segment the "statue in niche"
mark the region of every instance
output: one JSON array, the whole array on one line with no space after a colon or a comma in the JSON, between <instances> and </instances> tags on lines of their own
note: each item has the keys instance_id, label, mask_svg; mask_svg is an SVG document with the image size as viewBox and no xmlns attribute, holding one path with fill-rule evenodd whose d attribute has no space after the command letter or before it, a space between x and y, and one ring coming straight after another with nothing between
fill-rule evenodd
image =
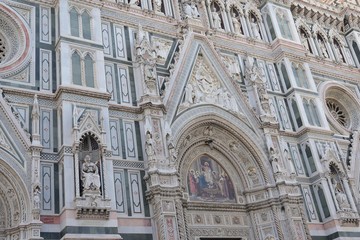
<instances>
[{"instance_id":1,"label":"statue in niche","mask_svg":"<svg viewBox=\"0 0 360 240\"><path fill-rule=\"evenodd\" d=\"M334 43L334 48L337 56L339 60L339 61L344 62L345 62L344 59L344 58L341 52L340 47L338 44Z\"/></svg>"},{"instance_id":2,"label":"statue in niche","mask_svg":"<svg viewBox=\"0 0 360 240\"><path fill-rule=\"evenodd\" d=\"M311 51L308 38L304 32L302 32L301 35L301 37L300 37L302 45L304 46L307 51L311 52Z\"/></svg>"},{"instance_id":3,"label":"statue in niche","mask_svg":"<svg viewBox=\"0 0 360 240\"><path fill-rule=\"evenodd\" d=\"M36 209L40 209L40 204L41 200L40 195L41 193L39 185L38 187L37 185L34 189L33 194L34 208Z\"/></svg>"},{"instance_id":4,"label":"statue in niche","mask_svg":"<svg viewBox=\"0 0 360 240\"><path fill-rule=\"evenodd\" d=\"M272 166L273 172L274 174L279 173L283 172L281 170L281 169L279 161L279 156L275 150L274 148L270 147L270 159L269 159Z\"/></svg>"},{"instance_id":5,"label":"statue in niche","mask_svg":"<svg viewBox=\"0 0 360 240\"><path fill-rule=\"evenodd\" d=\"M200 13L199 15L198 9L195 3L192 3L191 6L192 11L191 11L193 19L194 18L199 18L200 17Z\"/></svg>"},{"instance_id":6,"label":"statue in niche","mask_svg":"<svg viewBox=\"0 0 360 240\"><path fill-rule=\"evenodd\" d=\"M162 4L162 0L154 0L153 2L154 6L153 6L155 11L157 12L161 12Z\"/></svg>"},{"instance_id":7,"label":"statue in niche","mask_svg":"<svg viewBox=\"0 0 360 240\"><path fill-rule=\"evenodd\" d=\"M129 4L132 5L139 6L140 2L140 0L129 0Z\"/></svg>"},{"instance_id":8,"label":"statue in niche","mask_svg":"<svg viewBox=\"0 0 360 240\"><path fill-rule=\"evenodd\" d=\"M156 71L156 51L152 48L146 35L143 30L141 25L139 25L135 47L136 51L136 57L137 61L141 66L144 75L144 94L147 95L151 94L152 95L156 94L156 80L157 76Z\"/></svg>"},{"instance_id":9,"label":"statue in niche","mask_svg":"<svg viewBox=\"0 0 360 240\"><path fill-rule=\"evenodd\" d=\"M150 132L151 131L147 131L146 134L145 151L147 155L149 164L149 168L154 167L155 159L154 141Z\"/></svg>"},{"instance_id":10,"label":"statue in niche","mask_svg":"<svg viewBox=\"0 0 360 240\"><path fill-rule=\"evenodd\" d=\"M83 183L84 192L89 191L98 192L99 194L100 190L100 178L98 166L95 163L91 162L91 158L90 155L86 155L84 159L84 163L82 165L82 185Z\"/></svg>"},{"instance_id":11,"label":"statue in niche","mask_svg":"<svg viewBox=\"0 0 360 240\"><path fill-rule=\"evenodd\" d=\"M213 25L214 29L221 29L221 23L222 23L219 13L217 12L215 7L213 7L212 10L211 14L213 22Z\"/></svg>"},{"instance_id":12,"label":"statue in niche","mask_svg":"<svg viewBox=\"0 0 360 240\"><path fill-rule=\"evenodd\" d=\"M269 100L269 97L266 88L266 79L264 75L262 73L260 68L253 63L252 63L250 59L246 62L246 68L245 77L254 88L256 92L258 100L259 100L259 110L261 115L271 115Z\"/></svg>"},{"instance_id":13,"label":"statue in niche","mask_svg":"<svg viewBox=\"0 0 360 240\"><path fill-rule=\"evenodd\" d=\"M318 38L319 47L321 51L322 56L325 58L329 58L329 56L326 48L325 43L322 39L323 38Z\"/></svg>"},{"instance_id":14,"label":"statue in niche","mask_svg":"<svg viewBox=\"0 0 360 240\"><path fill-rule=\"evenodd\" d=\"M173 145L172 141L169 141L168 147L169 159L171 163L177 162L176 161L178 152L177 151L175 148L174 143Z\"/></svg>"},{"instance_id":15,"label":"statue in niche","mask_svg":"<svg viewBox=\"0 0 360 240\"><path fill-rule=\"evenodd\" d=\"M243 34L242 32L242 28L241 23L238 17L237 17L235 12L233 12L232 15L232 21L234 29L234 32L238 34Z\"/></svg>"},{"instance_id":16,"label":"statue in niche","mask_svg":"<svg viewBox=\"0 0 360 240\"><path fill-rule=\"evenodd\" d=\"M188 2L184 3L183 4L183 10L185 18L198 18L200 15L198 11L197 7L195 3L191 3Z\"/></svg>"},{"instance_id":17,"label":"statue in niche","mask_svg":"<svg viewBox=\"0 0 360 240\"><path fill-rule=\"evenodd\" d=\"M145 66L144 64L144 69L145 85L145 89L144 94L155 94L156 92L156 73L155 66L150 65L146 64Z\"/></svg>"},{"instance_id":18,"label":"statue in niche","mask_svg":"<svg viewBox=\"0 0 360 240\"><path fill-rule=\"evenodd\" d=\"M256 39L261 40L260 29L255 17L251 17L251 20L250 25L253 33L253 37Z\"/></svg>"},{"instance_id":19,"label":"statue in niche","mask_svg":"<svg viewBox=\"0 0 360 240\"><path fill-rule=\"evenodd\" d=\"M232 182L229 177L224 168L219 165L218 163L207 156L203 156L197 160L193 162L190 168L188 176L188 189L190 197L190 200L199 201L229 202L235 202L235 190Z\"/></svg>"},{"instance_id":20,"label":"statue in niche","mask_svg":"<svg viewBox=\"0 0 360 240\"><path fill-rule=\"evenodd\" d=\"M333 179L333 186L335 193L335 197L341 210L347 209L351 208L350 207L346 194L344 192L340 181L338 181L335 179Z\"/></svg>"}]
</instances>

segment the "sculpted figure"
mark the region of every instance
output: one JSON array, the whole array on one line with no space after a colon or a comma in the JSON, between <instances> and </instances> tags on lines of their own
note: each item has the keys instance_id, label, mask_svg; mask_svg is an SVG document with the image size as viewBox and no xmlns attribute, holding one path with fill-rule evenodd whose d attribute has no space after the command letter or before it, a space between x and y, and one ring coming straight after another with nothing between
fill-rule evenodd
<instances>
[{"instance_id":1,"label":"sculpted figure","mask_svg":"<svg viewBox=\"0 0 360 240\"><path fill-rule=\"evenodd\" d=\"M279 173L281 172L281 168L279 164L279 157L278 155L272 147L270 149L270 161L273 169L273 173Z\"/></svg>"},{"instance_id":2,"label":"sculpted figure","mask_svg":"<svg viewBox=\"0 0 360 240\"><path fill-rule=\"evenodd\" d=\"M40 209L40 203L41 199L40 196L41 192L40 191L40 187L38 186L36 187L35 188L33 194L34 208L36 209Z\"/></svg>"},{"instance_id":3,"label":"sculpted figure","mask_svg":"<svg viewBox=\"0 0 360 240\"><path fill-rule=\"evenodd\" d=\"M256 22L254 17L251 18L251 24L250 22L251 27L254 37L255 38L261 40L260 30L257 22Z\"/></svg>"},{"instance_id":4,"label":"sculpted figure","mask_svg":"<svg viewBox=\"0 0 360 240\"><path fill-rule=\"evenodd\" d=\"M347 197L342 188L341 183L335 180L334 179L334 184L335 196L340 208L340 209L344 210L342 209L350 208L350 206Z\"/></svg>"},{"instance_id":5,"label":"sculpted figure","mask_svg":"<svg viewBox=\"0 0 360 240\"><path fill-rule=\"evenodd\" d=\"M191 6L191 14L193 18L198 18L200 15L198 11L197 7L195 3L192 3Z\"/></svg>"},{"instance_id":6,"label":"sculpted figure","mask_svg":"<svg viewBox=\"0 0 360 240\"><path fill-rule=\"evenodd\" d=\"M322 56L326 58L330 58L329 57L324 41L320 38L318 39L319 47L321 51Z\"/></svg>"},{"instance_id":7,"label":"sculpted figure","mask_svg":"<svg viewBox=\"0 0 360 240\"><path fill-rule=\"evenodd\" d=\"M155 154L154 145L154 141L153 141L151 133L148 131L146 134L146 140L145 147L145 151L148 157L148 161L150 162L155 160Z\"/></svg>"},{"instance_id":8,"label":"sculpted figure","mask_svg":"<svg viewBox=\"0 0 360 240\"><path fill-rule=\"evenodd\" d=\"M195 3L191 3L188 2L184 3L183 4L183 10L185 18L198 18L200 15L198 11L197 7Z\"/></svg>"},{"instance_id":9,"label":"sculpted figure","mask_svg":"<svg viewBox=\"0 0 360 240\"><path fill-rule=\"evenodd\" d=\"M192 84L188 83L185 89L185 99L184 104L186 105L190 105L194 103L193 99L194 97L194 92Z\"/></svg>"},{"instance_id":10,"label":"sculpted figure","mask_svg":"<svg viewBox=\"0 0 360 240\"><path fill-rule=\"evenodd\" d=\"M187 18L192 18L192 8L190 4L191 3L183 3L183 11L186 19Z\"/></svg>"},{"instance_id":11,"label":"sculpted figure","mask_svg":"<svg viewBox=\"0 0 360 240\"><path fill-rule=\"evenodd\" d=\"M221 29L221 19L217 11L216 10L215 6L212 10L211 16L212 14L213 24L215 29Z\"/></svg>"},{"instance_id":12,"label":"sculpted figure","mask_svg":"<svg viewBox=\"0 0 360 240\"><path fill-rule=\"evenodd\" d=\"M335 48L335 51L337 56L340 61L345 62L339 46L336 44L334 44Z\"/></svg>"},{"instance_id":13,"label":"sculpted figure","mask_svg":"<svg viewBox=\"0 0 360 240\"><path fill-rule=\"evenodd\" d=\"M140 0L130 0L129 3L130 5L134 5L139 6Z\"/></svg>"},{"instance_id":14,"label":"sculpted figure","mask_svg":"<svg viewBox=\"0 0 360 240\"><path fill-rule=\"evenodd\" d=\"M82 166L82 181L84 190L86 190L99 191L100 187L100 178L98 168L95 163L91 162L91 159L89 155L86 155L84 159L84 162Z\"/></svg>"},{"instance_id":15,"label":"sculpted figure","mask_svg":"<svg viewBox=\"0 0 360 240\"><path fill-rule=\"evenodd\" d=\"M234 12L232 15L232 21L235 33L240 34L242 34L241 22L240 21Z\"/></svg>"},{"instance_id":16,"label":"sculpted figure","mask_svg":"<svg viewBox=\"0 0 360 240\"><path fill-rule=\"evenodd\" d=\"M162 0L154 0L154 10L158 12L161 12L162 2Z\"/></svg>"},{"instance_id":17,"label":"sculpted figure","mask_svg":"<svg viewBox=\"0 0 360 240\"><path fill-rule=\"evenodd\" d=\"M301 41L302 45L306 48L307 51L310 51L310 48L307 36L302 32L301 35Z\"/></svg>"}]
</instances>

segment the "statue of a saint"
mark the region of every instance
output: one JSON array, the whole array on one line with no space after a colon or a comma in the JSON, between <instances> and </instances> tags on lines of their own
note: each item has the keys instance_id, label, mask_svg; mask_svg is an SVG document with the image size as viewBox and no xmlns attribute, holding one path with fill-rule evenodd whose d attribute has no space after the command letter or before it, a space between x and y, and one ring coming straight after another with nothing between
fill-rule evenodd
<instances>
[{"instance_id":1,"label":"statue of a saint","mask_svg":"<svg viewBox=\"0 0 360 240\"><path fill-rule=\"evenodd\" d=\"M198 11L197 7L195 3L192 3L191 6L191 12L192 18L198 18L200 15Z\"/></svg>"},{"instance_id":2,"label":"statue of a saint","mask_svg":"<svg viewBox=\"0 0 360 240\"><path fill-rule=\"evenodd\" d=\"M345 62L344 59L344 58L341 52L340 47L339 45L335 44L334 45L335 51L339 61L344 62Z\"/></svg>"},{"instance_id":3,"label":"statue of a saint","mask_svg":"<svg viewBox=\"0 0 360 240\"><path fill-rule=\"evenodd\" d=\"M279 162L279 157L278 155L272 147L270 147L270 161L273 169L273 173L279 173L281 172L281 168Z\"/></svg>"},{"instance_id":4,"label":"statue of a saint","mask_svg":"<svg viewBox=\"0 0 360 240\"><path fill-rule=\"evenodd\" d=\"M130 5L134 5L139 6L140 0L130 0L129 3Z\"/></svg>"},{"instance_id":5,"label":"statue of a saint","mask_svg":"<svg viewBox=\"0 0 360 240\"><path fill-rule=\"evenodd\" d=\"M253 37L257 39L261 40L261 38L259 26L255 18L253 16L251 19L251 23L250 23L253 34Z\"/></svg>"},{"instance_id":6,"label":"statue of a saint","mask_svg":"<svg viewBox=\"0 0 360 240\"><path fill-rule=\"evenodd\" d=\"M311 51L310 48L310 47L307 36L302 32L301 35L301 42L303 46L304 46L307 51Z\"/></svg>"},{"instance_id":7,"label":"statue of a saint","mask_svg":"<svg viewBox=\"0 0 360 240\"><path fill-rule=\"evenodd\" d=\"M349 209L350 207L347 197L342 188L341 183L335 180L334 187L335 193L335 197L338 203L341 210L345 209Z\"/></svg>"},{"instance_id":8,"label":"statue of a saint","mask_svg":"<svg viewBox=\"0 0 360 240\"><path fill-rule=\"evenodd\" d=\"M329 57L324 41L320 38L318 39L319 47L321 51L322 56L326 58L330 58Z\"/></svg>"},{"instance_id":9,"label":"statue of a saint","mask_svg":"<svg viewBox=\"0 0 360 240\"><path fill-rule=\"evenodd\" d=\"M152 138L152 134L148 131L146 134L145 151L147 155L149 163L155 160L155 153L154 146L154 142Z\"/></svg>"},{"instance_id":10,"label":"statue of a saint","mask_svg":"<svg viewBox=\"0 0 360 240\"><path fill-rule=\"evenodd\" d=\"M234 32L238 34L243 34L242 32L241 23L239 19L238 18L235 13L232 13L232 21L234 29Z\"/></svg>"},{"instance_id":11,"label":"statue of a saint","mask_svg":"<svg viewBox=\"0 0 360 240\"><path fill-rule=\"evenodd\" d=\"M153 3L154 11L159 12L161 12L162 2L162 0L154 0Z\"/></svg>"},{"instance_id":12,"label":"statue of a saint","mask_svg":"<svg viewBox=\"0 0 360 240\"><path fill-rule=\"evenodd\" d=\"M99 171L97 166L95 163L91 162L91 159L89 155L86 155L84 159L84 163L82 165L82 180L84 191L88 190L93 191L99 191L100 189L100 180Z\"/></svg>"},{"instance_id":13,"label":"statue of a saint","mask_svg":"<svg viewBox=\"0 0 360 240\"><path fill-rule=\"evenodd\" d=\"M215 6L212 10L211 15L212 15L213 23L213 27L216 29L221 29L221 19L218 12L217 13Z\"/></svg>"},{"instance_id":14,"label":"statue of a saint","mask_svg":"<svg viewBox=\"0 0 360 240\"><path fill-rule=\"evenodd\" d=\"M40 209L40 202L41 200L40 195L41 193L39 185L38 187L37 185L34 189L33 195L34 207L36 209Z\"/></svg>"}]
</instances>

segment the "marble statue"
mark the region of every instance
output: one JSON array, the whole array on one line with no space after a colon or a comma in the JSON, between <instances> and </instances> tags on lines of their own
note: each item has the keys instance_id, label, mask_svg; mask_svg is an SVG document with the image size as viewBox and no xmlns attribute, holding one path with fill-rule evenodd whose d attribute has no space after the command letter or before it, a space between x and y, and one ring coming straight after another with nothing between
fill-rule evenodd
<instances>
[{"instance_id":1,"label":"marble statue","mask_svg":"<svg viewBox=\"0 0 360 240\"><path fill-rule=\"evenodd\" d=\"M192 3L191 6L192 12L192 16L193 18L197 18L200 17L200 14L199 14L197 6L196 7L195 3Z\"/></svg>"},{"instance_id":2,"label":"marble statue","mask_svg":"<svg viewBox=\"0 0 360 240\"><path fill-rule=\"evenodd\" d=\"M213 23L213 27L216 29L221 29L221 23L222 23L219 13L217 12L215 6L212 10L211 15L212 15Z\"/></svg>"},{"instance_id":3,"label":"marble statue","mask_svg":"<svg viewBox=\"0 0 360 240\"><path fill-rule=\"evenodd\" d=\"M307 51L310 51L310 47L308 39L306 35L302 32L301 35L301 37L300 37L302 45L304 46Z\"/></svg>"},{"instance_id":4,"label":"marble statue","mask_svg":"<svg viewBox=\"0 0 360 240\"><path fill-rule=\"evenodd\" d=\"M197 7L195 3L191 3L187 2L185 3L183 3L183 11L186 19L187 18L198 18L200 15L198 11Z\"/></svg>"},{"instance_id":5,"label":"marble statue","mask_svg":"<svg viewBox=\"0 0 360 240\"><path fill-rule=\"evenodd\" d=\"M259 26L257 22L253 16L251 19L250 25L253 33L253 37L256 39L262 40L261 39L261 38Z\"/></svg>"},{"instance_id":6,"label":"marble statue","mask_svg":"<svg viewBox=\"0 0 360 240\"><path fill-rule=\"evenodd\" d=\"M350 207L346 194L345 194L341 185L341 183L334 179L334 183L333 185L335 193L335 197L341 210L347 209L351 208Z\"/></svg>"},{"instance_id":7,"label":"marble statue","mask_svg":"<svg viewBox=\"0 0 360 240\"><path fill-rule=\"evenodd\" d=\"M337 56L339 60L340 61L345 62L344 59L344 58L341 52L340 47L339 45L335 44L334 43L334 48Z\"/></svg>"},{"instance_id":8,"label":"marble statue","mask_svg":"<svg viewBox=\"0 0 360 240\"><path fill-rule=\"evenodd\" d=\"M140 0L130 0L129 3L130 5L134 5L139 6L140 2Z\"/></svg>"},{"instance_id":9,"label":"marble statue","mask_svg":"<svg viewBox=\"0 0 360 240\"><path fill-rule=\"evenodd\" d=\"M232 13L232 21L234 29L234 32L238 34L243 34L242 32L242 28L240 20L238 18L235 13Z\"/></svg>"},{"instance_id":10,"label":"marble statue","mask_svg":"<svg viewBox=\"0 0 360 240\"><path fill-rule=\"evenodd\" d=\"M319 47L321 51L322 56L326 58L330 58L329 57L324 41L320 38L318 39Z\"/></svg>"},{"instance_id":11,"label":"marble statue","mask_svg":"<svg viewBox=\"0 0 360 240\"><path fill-rule=\"evenodd\" d=\"M41 193L39 185L38 187L37 185L34 189L33 194L34 208L36 209L40 209L40 204L41 200L40 195Z\"/></svg>"},{"instance_id":12,"label":"marble statue","mask_svg":"<svg viewBox=\"0 0 360 240\"><path fill-rule=\"evenodd\" d=\"M279 162L279 157L278 155L274 149L275 148L270 147L270 159L269 159L272 166L273 172L274 174L279 173L281 172L281 168Z\"/></svg>"},{"instance_id":13,"label":"marble statue","mask_svg":"<svg viewBox=\"0 0 360 240\"><path fill-rule=\"evenodd\" d=\"M100 181L99 170L96 164L92 162L91 161L91 157L88 155L86 155L84 159L84 163L82 165L82 180L84 191L90 190L91 191L99 191L100 189Z\"/></svg>"},{"instance_id":14,"label":"marble statue","mask_svg":"<svg viewBox=\"0 0 360 240\"><path fill-rule=\"evenodd\" d=\"M146 134L145 151L147 155L149 164L153 164L155 160L155 154L154 145L154 141L152 137L152 134L148 131L147 130Z\"/></svg>"},{"instance_id":15,"label":"marble statue","mask_svg":"<svg viewBox=\"0 0 360 240\"><path fill-rule=\"evenodd\" d=\"M162 0L154 0L153 3L154 5L153 6L155 11L157 12L161 12L162 2Z\"/></svg>"}]
</instances>

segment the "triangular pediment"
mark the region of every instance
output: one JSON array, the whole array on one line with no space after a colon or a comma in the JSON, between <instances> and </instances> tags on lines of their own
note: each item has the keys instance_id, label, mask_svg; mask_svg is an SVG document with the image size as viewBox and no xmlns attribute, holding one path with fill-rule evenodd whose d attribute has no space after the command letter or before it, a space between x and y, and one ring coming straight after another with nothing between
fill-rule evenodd
<instances>
[{"instance_id":1,"label":"triangular pediment","mask_svg":"<svg viewBox=\"0 0 360 240\"><path fill-rule=\"evenodd\" d=\"M206 37L202 35L192 34L184 43L183 49L180 55L178 63L170 80L169 88L164 99L167 110L167 121L172 122L180 115L191 109L208 105L212 109L221 112L232 115L240 119L253 129L256 129L255 124L259 123L247 102L247 98L241 91L239 83L234 77L234 71L231 71L221 54L215 50ZM236 77L241 77L238 73Z\"/></svg>"},{"instance_id":2,"label":"triangular pediment","mask_svg":"<svg viewBox=\"0 0 360 240\"><path fill-rule=\"evenodd\" d=\"M218 77L211 65L201 51L200 51L196 59L193 69L185 87L183 97L179 106L177 114L179 114L183 111L190 107L202 104L209 104L217 106L231 112L235 114L241 114L235 97L231 94L229 90Z\"/></svg>"},{"instance_id":3,"label":"triangular pediment","mask_svg":"<svg viewBox=\"0 0 360 240\"><path fill-rule=\"evenodd\" d=\"M26 166L26 154L21 154L28 152L31 145L29 133L28 134L21 125L21 116L16 117L14 114L22 115L18 112L14 110L4 98L3 96L0 96L0 159L5 161L14 168L18 168L20 165L24 170Z\"/></svg>"}]
</instances>

